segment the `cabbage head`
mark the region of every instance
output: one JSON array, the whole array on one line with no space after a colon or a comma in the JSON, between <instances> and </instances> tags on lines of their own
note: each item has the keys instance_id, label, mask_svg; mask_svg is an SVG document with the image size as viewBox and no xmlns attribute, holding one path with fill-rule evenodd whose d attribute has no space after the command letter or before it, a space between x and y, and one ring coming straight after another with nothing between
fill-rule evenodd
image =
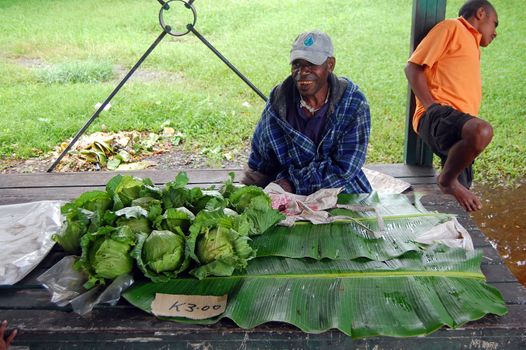
<instances>
[{"instance_id":1,"label":"cabbage head","mask_svg":"<svg viewBox=\"0 0 526 350\"><path fill-rule=\"evenodd\" d=\"M248 235L258 235L262 234L268 229L285 218L285 216L278 211L273 209L270 197L260 188L256 186L246 186L235 189L231 194L229 198L230 206L236 210L242 216L240 220L245 220L250 227Z\"/></svg>"},{"instance_id":2,"label":"cabbage head","mask_svg":"<svg viewBox=\"0 0 526 350\"><path fill-rule=\"evenodd\" d=\"M235 250L229 234L229 229L219 227L206 232L197 242L196 254L202 264L207 264L222 258L229 258L235 255Z\"/></svg>"},{"instance_id":3,"label":"cabbage head","mask_svg":"<svg viewBox=\"0 0 526 350\"><path fill-rule=\"evenodd\" d=\"M249 260L255 257L255 252L248 243L250 239L246 233L242 234L237 230L244 226L239 223L240 216L227 216L221 207L212 211L205 210L200 212L190 228L190 235L187 242L190 256L200 265L189 273L200 279L210 276L228 276L232 275L234 271L245 269Z\"/></svg>"},{"instance_id":4,"label":"cabbage head","mask_svg":"<svg viewBox=\"0 0 526 350\"><path fill-rule=\"evenodd\" d=\"M110 196L107 192L95 190L83 193L76 199L72 203L76 206L90 211L95 212L103 213L108 210L112 207L113 202Z\"/></svg>"},{"instance_id":5,"label":"cabbage head","mask_svg":"<svg viewBox=\"0 0 526 350\"><path fill-rule=\"evenodd\" d=\"M84 286L87 289L91 288L97 284L105 284L107 280L112 280L117 277L131 272L133 268L133 260L130 254L131 248L135 245L136 237L129 227L124 226L118 228L108 227L104 227L95 232L84 235L81 241L82 253L81 257L75 266L89 275L89 279Z\"/></svg>"},{"instance_id":6,"label":"cabbage head","mask_svg":"<svg viewBox=\"0 0 526 350\"><path fill-rule=\"evenodd\" d=\"M61 211L64 216L64 221L58 233L53 235L52 239L60 244L66 252L77 254L80 250L81 238L88 232L88 228L90 224L90 217L93 213L90 212L70 204L66 204L61 209Z\"/></svg>"},{"instance_id":7,"label":"cabbage head","mask_svg":"<svg viewBox=\"0 0 526 350\"><path fill-rule=\"evenodd\" d=\"M154 195L153 191L149 190L154 187L152 181L148 179L142 179L127 175L117 175L110 180L106 185L106 192L113 198L113 210L118 210L130 206L133 200L144 196L145 192L149 195Z\"/></svg>"},{"instance_id":8,"label":"cabbage head","mask_svg":"<svg viewBox=\"0 0 526 350\"><path fill-rule=\"evenodd\" d=\"M184 233L188 232L189 227L192 222L195 218L195 215L190 211L184 207L177 208L171 208L167 209L165 213L160 217L158 217L155 223L156 228L162 230L168 230L174 232L179 228Z\"/></svg>"},{"instance_id":9,"label":"cabbage head","mask_svg":"<svg viewBox=\"0 0 526 350\"><path fill-rule=\"evenodd\" d=\"M160 200L150 197L143 197L132 200L131 206L139 206L145 210L146 210L148 219L153 222L158 216L162 215L162 203Z\"/></svg>"},{"instance_id":10,"label":"cabbage head","mask_svg":"<svg viewBox=\"0 0 526 350\"><path fill-rule=\"evenodd\" d=\"M137 243L131 254L137 261L137 265L144 275L149 278L154 282L163 282L169 279L174 278L181 272L187 269L189 264L189 259L186 248L186 237L179 228L174 232L166 230L154 230L148 235L144 233L138 234Z\"/></svg>"},{"instance_id":11,"label":"cabbage head","mask_svg":"<svg viewBox=\"0 0 526 350\"><path fill-rule=\"evenodd\" d=\"M116 226L127 226L135 233L144 232L149 234L152 230L150 222L147 217L148 213L146 210L139 206L132 207L126 207L114 213L118 218L115 223Z\"/></svg>"},{"instance_id":12,"label":"cabbage head","mask_svg":"<svg viewBox=\"0 0 526 350\"><path fill-rule=\"evenodd\" d=\"M191 201L192 193L190 189L186 188L188 181L188 177L186 172L179 172L174 181L166 183L162 190L162 197L163 205L165 209L182 207L186 205Z\"/></svg>"},{"instance_id":13,"label":"cabbage head","mask_svg":"<svg viewBox=\"0 0 526 350\"><path fill-rule=\"evenodd\" d=\"M259 187L251 185L252 186L247 186L238 188L230 195L229 199L231 207L241 214L242 213L251 206L252 201L256 198L260 197L262 200L266 201L269 207L271 206L271 200L265 192Z\"/></svg>"},{"instance_id":14,"label":"cabbage head","mask_svg":"<svg viewBox=\"0 0 526 350\"><path fill-rule=\"evenodd\" d=\"M145 241L142 254L147 266L157 273L175 270L180 267L184 258L185 246L185 239L183 235L177 234L167 230L163 231L152 231L152 232Z\"/></svg>"},{"instance_id":15,"label":"cabbage head","mask_svg":"<svg viewBox=\"0 0 526 350\"><path fill-rule=\"evenodd\" d=\"M226 206L224 197L222 195L219 191L211 189L202 190L198 188L193 188L192 191L194 191L192 198L191 206L192 212L196 214L201 211L206 209L211 210L220 207Z\"/></svg>"},{"instance_id":16,"label":"cabbage head","mask_svg":"<svg viewBox=\"0 0 526 350\"><path fill-rule=\"evenodd\" d=\"M116 220L116 226L127 226L133 231L131 232L137 233L141 232L150 233L152 230L149 220L145 217L133 218L128 219L124 217L122 217Z\"/></svg>"}]
</instances>

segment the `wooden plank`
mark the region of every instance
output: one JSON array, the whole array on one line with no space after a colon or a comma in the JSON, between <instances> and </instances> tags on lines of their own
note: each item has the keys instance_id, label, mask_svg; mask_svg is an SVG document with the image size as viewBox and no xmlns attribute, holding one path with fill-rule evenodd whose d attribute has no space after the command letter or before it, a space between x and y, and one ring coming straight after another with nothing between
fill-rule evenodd
<instances>
[{"instance_id":1,"label":"wooden plank","mask_svg":"<svg viewBox=\"0 0 526 350\"><path fill-rule=\"evenodd\" d=\"M316 335L295 332L273 331L266 332L257 329L240 332L216 330L215 334L211 332L169 331L160 331L146 330L129 332L125 333L121 330L87 331L81 334L60 333L58 337L56 332L45 331L37 333L32 331L31 336L23 334L17 337L17 344L22 344L32 349L67 349L71 348L80 349L168 349L273 349L356 349L360 350L371 349L414 349L439 350L462 349L523 349L526 345L526 337L521 333L522 329L500 329L489 332L475 332L471 330L447 331L440 332L440 337L435 335L419 338L400 338L378 337L363 339L353 339L335 331Z\"/></svg>"},{"instance_id":2,"label":"wooden plank","mask_svg":"<svg viewBox=\"0 0 526 350\"><path fill-rule=\"evenodd\" d=\"M497 251L491 246L487 247L482 247L483 253L483 257L482 264L495 265L497 264L504 265L504 263L501 257L499 256Z\"/></svg>"},{"instance_id":3,"label":"wooden plank","mask_svg":"<svg viewBox=\"0 0 526 350\"><path fill-rule=\"evenodd\" d=\"M21 289L7 288L1 288L0 308L3 314L4 310L15 309L58 309L58 306L51 302L51 298L49 292L42 288L25 288ZM66 310L71 310L71 308L67 306Z\"/></svg>"},{"instance_id":4,"label":"wooden plank","mask_svg":"<svg viewBox=\"0 0 526 350\"><path fill-rule=\"evenodd\" d=\"M503 297L507 304L511 304L526 305L526 289L523 285L516 281L514 282L505 282L493 283L492 286L496 287L501 293Z\"/></svg>"},{"instance_id":5,"label":"wooden plank","mask_svg":"<svg viewBox=\"0 0 526 350\"><path fill-rule=\"evenodd\" d=\"M12 188L0 189L0 204L12 204L45 200L70 200L75 198L86 191L99 190L104 190L104 186L96 186L92 187L80 186L78 187L68 187L60 188L48 187L28 189L29 188Z\"/></svg>"},{"instance_id":6,"label":"wooden plank","mask_svg":"<svg viewBox=\"0 0 526 350\"><path fill-rule=\"evenodd\" d=\"M413 197L415 193L418 193L423 196L427 196L436 194L439 190L438 186L435 181L435 183L431 184L420 184L412 185L411 191L405 193L414 203L414 197ZM431 209L434 210L436 209Z\"/></svg>"},{"instance_id":7,"label":"wooden plank","mask_svg":"<svg viewBox=\"0 0 526 350\"><path fill-rule=\"evenodd\" d=\"M516 282L517 280L516 278L507 267L506 265L500 264L482 264L481 269L486 277L486 281L491 284L499 282Z\"/></svg>"},{"instance_id":8,"label":"wooden plank","mask_svg":"<svg viewBox=\"0 0 526 350\"><path fill-rule=\"evenodd\" d=\"M84 192L95 190L104 190L105 186L104 185L80 186L82 185L66 186L45 186L33 188L25 187L18 187L10 188L8 187L0 188L0 205L12 204L36 201L45 200L70 200L77 197ZM419 177L417 178L403 178L403 180L409 182L414 186L431 185L435 183L434 178L427 178ZM188 186L191 187L197 187L206 188L212 186L219 187L223 184L220 182L205 182L201 183L193 183Z\"/></svg>"},{"instance_id":9,"label":"wooden plank","mask_svg":"<svg viewBox=\"0 0 526 350\"><path fill-rule=\"evenodd\" d=\"M150 178L155 184L162 184L174 180L179 171L185 171L188 175L190 184L199 184L222 183L227 179L230 172L234 172L237 180L241 178L242 169L175 169L173 170L153 170L118 172L93 172L71 173L43 173L21 174L4 174L0 175L0 189L11 188L30 188L53 187L90 187L105 186L108 181L113 177L119 174L136 176L142 178Z\"/></svg>"},{"instance_id":10,"label":"wooden plank","mask_svg":"<svg viewBox=\"0 0 526 350\"><path fill-rule=\"evenodd\" d=\"M10 325L19 326L20 332L16 340L17 346L28 346L32 349L47 348L66 348L70 346L80 349L105 348L120 349L141 349L164 348L171 349L206 348L229 349L240 348L277 349L329 348L334 349L417 349L424 348L428 350L441 349L523 349L526 345L526 337L524 333L525 311L523 306L511 306L506 318L510 321L504 324L501 317L488 316L479 321L469 323L455 330L442 329L424 337L403 338L383 337L374 337L362 339L353 339L335 330L319 334L307 334L294 327L279 323L268 324L245 330L238 327L231 322L226 321L210 326L187 325L158 320L137 310L116 310L109 314L103 310L94 310L89 317L82 317L71 313L58 311L48 311L14 310L4 313L3 317L10 320Z\"/></svg>"},{"instance_id":11,"label":"wooden plank","mask_svg":"<svg viewBox=\"0 0 526 350\"><path fill-rule=\"evenodd\" d=\"M187 172L191 184L199 184L222 183L227 179L230 172L234 172L235 176L238 181L241 177L242 173L241 169L176 169L172 170L152 170L121 172L93 172L71 173L43 173L21 174L4 174L0 175L0 189L13 188L69 187L92 187L103 186L113 177L119 174L136 176L142 178L150 178L155 184L163 184L173 180L179 171L183 171ZM431 167L408 166L401 164L390 164L386 165L376 164L369 164L365 167L395 177L414 184L420 184L435 183L435 179L436 171Z\"/></svg>"},{"instance_id":12,"label":"wooden plank","mask_svg":"<svg viewBox=\"0 0 526 350\"><path fill-rule=\"evenodd\" d=\"M436 181L435 177L400 177L399 179L407 182L413 186L426 185L436 185Z\"/></svg>"},{"instance_id":13,"label":"wooden plank","mask_svg":"<svg viewBox=\"0 0 526 350\"><path fill-rule=\"evenodd\" d=\"M164 332L196 331L206 333L221 331L243 333L247 331L226 320L214 325L206 326L179 323L160 320L136 308L117 308L109 314L106 309L94 309L89 317L83 316L63 310L10 310L3 312L3 316L10 321L10 326L17 326L23 331L35 331L42 332L47 331L79 333L83 331L97 331L101 332L119 330L135 330L139 331ZM476 321L471 322L463 326L463 328L477 329L482 325L488 329L497 329L524 328L526 317L524 305L508 305L508 314L502 317L491 315ZM270 333L271 330L297 334L298 336L307 335L294 327L284 323L275 322L255 327L247 332L253 332L257 331ZM441 337L443 332L454 333L450 330L441 330L426 337ZM337 335L342 333L335 331L327 331L325 335ZM106 320L104 324L96 321Z\"/></svg>"},{"instance_id":14,"label":"wooden plank","mask_svg":"<svg viewBox=\"0 0 526 350\"><path fill-rule=\"evenodd\" d=\"M34 188L24 187L8 187L0 188L0 205L14 204L21 203L45 200L70 200L77 197L81 194L87 191L98 190L104 190L104 184L98 185L85 186L78 184L74 184L60 187L43 183L42 178L33 183L42 183L41 187ZM422 185L428 185L434 183L434 179L428 178L404 178L405 181L416 183L417 188L414 188L415 191L421 191ZM207 188L213 185L217 187L221 186L221 182L204 182L200 183L193 183L188 186L193 187ZM432 191L430 188L428 191Z\"/></svg>"},{"instance_id":15,"label":"wooden plank","mask_svg":"<svg viewBox=\"0 0 526 350\"><path fill-rule=\"evenodd\" d=\"M398 164L366 164L364 167L368 169L377 171L397 178L412 177L436 177L436 170L431 166L418 166L402 164Z\"/></svg>"}]
</instances>

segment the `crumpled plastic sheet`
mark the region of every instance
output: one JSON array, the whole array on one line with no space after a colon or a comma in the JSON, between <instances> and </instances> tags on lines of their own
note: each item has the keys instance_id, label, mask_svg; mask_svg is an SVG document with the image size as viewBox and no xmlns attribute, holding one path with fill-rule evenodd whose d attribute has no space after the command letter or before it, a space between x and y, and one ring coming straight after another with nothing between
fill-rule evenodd
<instances>
[{"instance_id":1,"label":"crumpled plastic sheet","mask_svg":"<svg viewBox=\"0 0 526 350\"><path fill-rule=\"evenodd\" d=\"M0 285L13 285L22 279L38 265L49 252L55 243L51 238L53 234L59 231L61 224L60 206L65 202L51 200L0 206L0 245L1 249L0 260Z\"/></svg>"},{"instance_id":2,"label":"crumpled plastic sheet","mask_svg":"<svg viewBox=\"0 0 526 350\"><path fill-rule=\"evenodd\" d=\"M411 184L405 181L398 179L394 177L374 170L368 169L364 167L362 170L370 183L373 190L379 193L386 194L398 194L403 192L412 186Z\"/></svg>"},{"instance_id":3,"label":"crumpled plastic sheet","mask_svg":"<svg viewBox=\"0 0 526 350\"><path fill-rule=\"evenodd\" d=\"M418 236L416 240L418 243L431 244L435 242L440 242L451 248L462 248L469 251L473 251L474 247L472 239L468 232L458 221L454 216L452 219L436 226Z\"/></svg>"},{"instance_id":4,"label":"crumpled plastic sheet","mask_svg":"<svg viewBox=\"0 0 526 350\"><path fill-rule=\"evenodd\" d=\"M71 304L73 311L83 316L91 311L95 305L102 303L107 303L114 306L118 301L123 291L130 287L134 282L133 277L129 274L119 276L107 286L98 286L86 291L82 285L89 279L85 274L74 269L73 265L77 258L76 256L66 256L36 279L51 293L51 301L62 307Z\"/></svg>"}]
</instances>

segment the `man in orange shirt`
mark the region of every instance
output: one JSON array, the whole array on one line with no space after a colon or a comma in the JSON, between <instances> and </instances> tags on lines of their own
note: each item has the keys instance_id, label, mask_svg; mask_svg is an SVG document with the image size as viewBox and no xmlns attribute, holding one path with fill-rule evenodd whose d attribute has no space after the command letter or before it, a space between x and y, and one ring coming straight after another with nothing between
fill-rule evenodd
<instances>
[{"instance_id":1,"label":"man in orange shirt","mask_svg":"<svg viewBox=\"0 0 526 350\"><path fill-rule=\"evenodd\" d=\"M492 125L477 117L482 99L480 68L480 46L487 47L497 35L498 17L495 9L488 0L469 0L461 7L458 18L445 20L437 24L420 43L409 59L405 69L406 76L417 99L417 104L412 126L419 135L441 159L443 168L438 178L438 185L444 193L453 195L460 204L468 211L474 211L482 208L480 200L469 190L472 179L472 165L475 159L489 144L493 135Z\"/></svg>"}]
</instances>

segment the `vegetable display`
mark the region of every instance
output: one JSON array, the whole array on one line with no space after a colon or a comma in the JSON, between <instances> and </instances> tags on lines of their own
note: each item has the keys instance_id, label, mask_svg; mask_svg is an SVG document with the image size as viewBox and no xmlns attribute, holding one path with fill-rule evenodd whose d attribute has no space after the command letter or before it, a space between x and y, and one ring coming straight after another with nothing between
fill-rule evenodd
<instances>
[{"instance_id":1,"label":"vegetable display","mask_svg":"<svg viewBox=\"0 0 526 350\"><path fill-rule=\"evenodd\" d=\"M138 272L155 282L166 281L184 272L200 279L210 276L231 276L234 272L246 269L248 260L255 258L255 250L249 245L250 235L259 235L276 223L283 219L283 215L272 209L270 200L260 187L234 187L232 174L220 189L187 188L188 178L185 172L180 172L174 180L159 188L149 179L141 179L126 175L117 175L108 182L105 191L91 191L83 194L73 201L64 205L61 210L64 217L64 223L60 232L52 236L66 251L82 255L74 267L90 276L84 287L89 289L99 284L104 284L123 274Z\"/></svg>"},{"instance_id":2,"label":"vegetable display","mask_svg":"<svg viewBox=\"0 0 526 350\"><path fill-rule=\"evenodd\" d=\"M295 325L305 332L316 333L337 329L353 337L382 336L417 336L430 333L444 326L457 327L488 314L504 315L507 310L499 291L485 283L480 267L481 253L439 244L421 243L418 238L430 230L451 220L451 215L429 212L415 200L415 206L404 195L381 195L376 193L359 195L340 195L337 200L340 207L330 210L329 215L339 218L329 224L316 225L298 221L292 228L275 225L286 217L272 208L271 200L262 189L254 186L235 186L232 173L219 189L187 188L188 176L183 171L162 187L155 186L151 180L119 175L109 180L105 191L88 192L62 207L63 227L53 238L68 252L81 254L74 266L88 276L85 289L108 284L119 276L134 274L135 283L122 296L138 308L153 314L152 304L158 295L228 296L227 308L220 314L201 320L182 317L165 317L176 322L210 324L227 317L243 328L251 328L266 322L279 321ZM352 209L361 206L374 209L374 213Z\"/></svg>"}]
</instances>

